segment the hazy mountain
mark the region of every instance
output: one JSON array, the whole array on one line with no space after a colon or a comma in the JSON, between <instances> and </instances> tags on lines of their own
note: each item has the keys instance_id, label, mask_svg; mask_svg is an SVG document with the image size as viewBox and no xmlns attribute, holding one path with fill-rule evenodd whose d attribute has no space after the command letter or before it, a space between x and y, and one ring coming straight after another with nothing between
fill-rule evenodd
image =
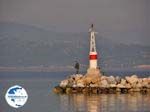
<instances>
[{"instance_id":1,"label":"hazy mountain","mask_svg":"<svg viewBox=\"0 0 150 112\"><path fill-rule=\"evenodd\" d=\"M39 28L32 26L28 26L20 24L6 23L0 23L0 66L40 66L38 65L49 66L53 65L56 66L60 66L73 65L74 61L78 60L81 64L86 65L88 64L89 42L89 37L88 32L75 33L63 32L56 32L51 30L51 31L40 28ZM115 42L107 39L107 37L101 37L99 33L96 38L97 48L97 52L99 53L99 57L100 59L99 64L104 68L130 68L139 65L149 65L150 63L150 46L132 45L127 45L120 43Z\"/></svg>"}]
</instances>

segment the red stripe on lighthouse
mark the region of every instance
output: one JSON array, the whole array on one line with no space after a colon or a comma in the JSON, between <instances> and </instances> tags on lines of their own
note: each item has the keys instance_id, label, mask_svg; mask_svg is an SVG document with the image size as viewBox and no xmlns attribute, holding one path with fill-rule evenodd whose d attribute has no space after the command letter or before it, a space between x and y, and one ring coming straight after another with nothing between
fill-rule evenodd
<instances>
[{"instance_id":1,"label":"red stripe on lighthouse","mask_svg":"<svg viewBox=\"0 0 150 112\"><path fill-rule=\"evenodd\" d=\"M97 60L97 54L91 54L93 55L89 55L89 59L92 60Z\"/></svg>"}]
</instances>

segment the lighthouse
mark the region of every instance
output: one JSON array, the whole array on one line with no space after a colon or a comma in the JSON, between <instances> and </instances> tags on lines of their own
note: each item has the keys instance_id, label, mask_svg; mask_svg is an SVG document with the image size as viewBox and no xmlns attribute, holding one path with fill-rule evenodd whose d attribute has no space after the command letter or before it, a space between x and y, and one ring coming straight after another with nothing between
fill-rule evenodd
<instances>
[{"instance_id":1,"label":"lighthouse","mask_svg":"<svg viewBox=\"0 0 150 112\"><path fill-rule=\"evenodd\" d=\"M100 69L100 67L99 69L97 62L98 64L98 58L96 48L95 35L96 33L94 29L93 25L92 23L90 30L89 29L90 36L90 40L89 44L90 43L89 58L89 68L87 70L86 77L85 75L86 79L85 77L86 82L90 83L93 82L91 83L95 83L97 84L96 86L100 85L100 78L102 75Z\"/></svg>"},{"instance_id":2,"label":"lighthouse","mask_svg":"<svg viewBox=\"0 0 150 112\"><path fill-rule=\"evenodd\" d=\"M95 35L96 33L93 28L93 24L92 23L90 30L89 29L90 35L90 46L89 59L89 69L97 69L97 55L96 48Z\"/></svg>"}]
</instances>

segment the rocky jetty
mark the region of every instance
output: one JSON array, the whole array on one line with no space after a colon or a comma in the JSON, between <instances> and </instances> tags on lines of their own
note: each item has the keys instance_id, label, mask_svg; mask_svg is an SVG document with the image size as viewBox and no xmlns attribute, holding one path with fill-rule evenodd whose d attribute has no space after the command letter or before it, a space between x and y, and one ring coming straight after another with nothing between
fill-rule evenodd
<instances>
[{"instance_id":1,"label":"rocky jetty","mask_svg":"<svg viewBox=\"0 0 150 112\"><path fill-rule=\"evenodd\" d=\"M99 70L93 70L91 69L86 72L88 73L84 75L80 74L77 74L71 75L66 79L60 82L60 84L56 87L54 88L54 92L57 93L88 93L86 94L91 93L99 94L106 93L104 94L117 93L125 93L140 92L145 94L146 93L150 93L150 77L144 78L139 78L137 75L127 76L123 78L122 78L118 76L114 77L115 76L107 76L101 75Z\"/></svg>"}]
</instances>

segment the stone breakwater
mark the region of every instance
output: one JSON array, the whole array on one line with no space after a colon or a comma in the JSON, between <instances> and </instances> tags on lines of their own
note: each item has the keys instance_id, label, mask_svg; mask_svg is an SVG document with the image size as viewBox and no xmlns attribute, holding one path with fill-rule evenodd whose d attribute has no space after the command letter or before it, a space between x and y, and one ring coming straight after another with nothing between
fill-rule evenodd
<instances>
[{"instance_id":1,"label":"stone breakwater","mask_svg":"<svg viewBox=\"0 0 150 112\"><path fill-rule=\"evenodd\" d=\"M55 87L53 91L56 93L88 93L101 94L106 93L104 94L119 93L130 93L134 92L149 93L150 95L150 77L144 78L140 78L136 75L128 76L124 76L126 77L122 78L118 76L114 77L115 76L105 76L101 75L98 73L94 73L94 75L89 73L85 74L87 75L77 74L75 74L70 76L66 79L62 81L61 81L59 85Z\"/></svg>"}]
</instances>

